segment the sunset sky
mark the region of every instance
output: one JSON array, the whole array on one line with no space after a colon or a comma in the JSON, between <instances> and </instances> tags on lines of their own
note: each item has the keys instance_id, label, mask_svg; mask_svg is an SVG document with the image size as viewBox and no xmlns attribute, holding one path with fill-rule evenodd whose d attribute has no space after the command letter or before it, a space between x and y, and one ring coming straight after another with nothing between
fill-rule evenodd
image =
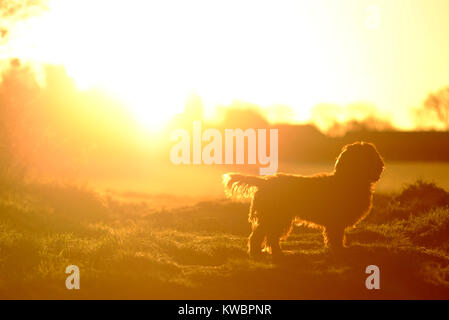
<instances>
[{"instance_id":1,"label":"sunset sky","mask_svg":"<svg viewBox=\"0 0 449 320\"><path fill-rule=\"evenodd\" d=\"M293 109L291 118L277 120L304 121L310 117L312 107L320 103L337 104L341 106L357 102L369 103L379 108L381 115L390 118L395 125L401 128L411 128L413 124L410 109L421 105L428 93L449 85L449 0L392 0L246 1L158 1L54 0L48 2L47 9L41 11L34 9L27 15L9 15L7 9L14 1L1 1L3 16L0 27L8 31L0 39L0 60L7 61L14 56L31 63L39 70L40 63L63 65L80 88L101 87L124 101L136 116L150 126L162 123L184 109L184 99L193 92L198 93L205 105L207 114L212 114L216 104L230 104L235 98L268 107L285 104Z\"/></svg>"}]
</instances>

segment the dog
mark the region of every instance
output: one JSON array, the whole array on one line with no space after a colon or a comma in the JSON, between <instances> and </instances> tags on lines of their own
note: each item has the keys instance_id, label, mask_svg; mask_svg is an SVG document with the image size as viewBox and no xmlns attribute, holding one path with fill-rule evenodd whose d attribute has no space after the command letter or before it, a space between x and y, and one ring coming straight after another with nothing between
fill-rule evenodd
<instances>
[{"instance_id":1,"label":"dog","mask_svg":"<svg viewBox=\"0 0 449 320\"><path fill-rule=\"evenodd\" d=\"M251 257L256 257L262 254L263 245L275 256L283 256L280 246L280 240L288 237L294 225L301 225L322 229L325 246L331 249L340 249L345 247L345 229L354 226L366 217L371 209L375 183L379 180L384 168L384 161L373 144L365 142L357 142L344 146L335 163L333 173L322 173L311 176L279 173L267 176L253 176L234 173L223 174L223 181L227 197L236 200L250 201L249 220L252 230L248 240L248 251Z\"/></svg>"}]
</instances>

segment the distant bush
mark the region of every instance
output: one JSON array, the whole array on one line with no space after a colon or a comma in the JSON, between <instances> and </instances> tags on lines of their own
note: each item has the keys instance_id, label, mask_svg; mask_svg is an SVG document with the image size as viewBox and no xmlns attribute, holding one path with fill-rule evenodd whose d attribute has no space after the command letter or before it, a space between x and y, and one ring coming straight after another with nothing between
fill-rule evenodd
<instances>
[{"instance_id":1,"label":"distant bush","mask_svg":"<svg viewBox=\"0 0 449 320\"><path fill-rule=\"evenodd\" d=\"M360 227L351 231L351 240L358 242L386 242L392 245L409 246L431 248L449 252L449 193L433 183L419 180L414 183L405 186L399 194L395 195L390 195L380 194L375 196L373 209L370 215L363 222Z\"/></svg>"},{"instance_id":2,"label":"distant bush","mask_svg":"<svg viewBox=\"0 0 449 320\"><path fill-rule=\"evenodd\" d=\"M435 183L427 182L422 180L418 180L418 181L414 183L409 185L394 199L402 204L410 207L417 213L421 212L425 212L436 207L441 207L449 205L449 193L442 188L437 186Z\"/></svg>"},{"instance_id":3,"label":"distant bush","mask_svg":"<svg viewBox=\"0 0 449 320\"><path fill-rule=\"evenodd\" d=\"M374 204L372 212L366 220L367 222L376 223L384 223L396 219L406 219L413 215L419 215L428 212L437 208L445 207L449 206L449 192L438 186L435 183L418 180L414 183L406 185L398 195L375 195Z\"/></svg>"}]
</instances>

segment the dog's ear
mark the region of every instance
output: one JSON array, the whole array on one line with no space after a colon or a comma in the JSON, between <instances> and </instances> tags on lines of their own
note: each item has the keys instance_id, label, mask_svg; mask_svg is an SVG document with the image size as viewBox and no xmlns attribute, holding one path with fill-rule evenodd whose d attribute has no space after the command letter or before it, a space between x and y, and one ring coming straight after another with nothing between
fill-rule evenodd
<instances>
[{"instance_id":1,"label":"dog's ear","mask_svg":"<svg viewBox=\"0 0 449 320\"><path fill-rule=\"evenodd\" d=\"M383 171L384 163L381 157L373 144L365 142L355 142L355 143L344 146L336 161L334 169L335 174L342 177L350 178L364 181L373 182L377 181L380 177L381 172Z\"/></svg>"},{"instance_id":2,"label":"dog's ear","mask_svg":"<svg viewBox=\"0 0 449 320\"><path fill-rule=\"evenodd\" d=\"M356 154L356 148L360 148L360 142L354 142L356 143L346 145L343 147L335 163L334 170L335 173L341 176L346 176L350 174L354 173L354 169L358 166Z\"/></svg>"}]
</instances>

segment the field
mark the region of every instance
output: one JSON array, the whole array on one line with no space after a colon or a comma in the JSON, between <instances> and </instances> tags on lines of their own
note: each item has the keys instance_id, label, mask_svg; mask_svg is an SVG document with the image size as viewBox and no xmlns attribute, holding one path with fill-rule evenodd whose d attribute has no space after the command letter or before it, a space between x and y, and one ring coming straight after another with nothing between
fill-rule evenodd
<instances>
[{"instance_id":1,"label":"field","mask_svg":"<svg viewBox=\"0 0 449 320\"><path fill-rule=\"evenodd\" d=\"M96 193L86 188L66 185L44 184L29 184L12 187L0 195L0 298L7 299L19 298L44 299L52 298L71 299L115 298L160 299L331 299L438 298L449 299L449 193L434 184L418 181L395 193L376 193L372 213L363 223L348 232L349 247L341 253L328 252L323 246L321 233L298 226L291 237L281 244L288 255L283 259L273 261L268 254L260 261L249 260L246 253L246 238L249 232L247 220L248 205L220 199L178 206L176 197L161 198L159 202L167 202L167 209L162 210L146 201L128 200L106 194ZM372 264L379 266L381 290L367 290L365 286L365 268ZM80 290L67 290L65 286L65 270L68 265L77 265L80 269Z\"/></svg>"},{"instance_id":2,"label":"field","mask_svg":"<svg viewBox=\"0 0 449 320\"><path fill-rule=\"evenodd\" d=\"M148 1L0 0L0 299L197 299L449 299L449 15L449 0L365 1L356 0L284 1ZM252 242L257 253L249 257L247 251L249 203L233 202L225 197L222 175L233 172L251 175L290 173L307 176L317 173L316 179L267 178L267 182L247 177L230 180L234 198L243 198L258 189L254 207L259 225ZM283 224L278 215L295 211L314 221L302 221L281 244L285 256L272 255L267 247L256 260L265 235L274 249ZM343 227L373 203L372 211L364 220L346 230L347 248L338 248ZM322 232L314 222L325 223L331 249L326 247ZM70 278L80 273L80 287L70 288ZM370 279L380 279L380 288L370 288ZM372 203L369 187L376 181ZM319 176L322 172L333 173L333 177Z\"/></svg>"}]
</instances>

